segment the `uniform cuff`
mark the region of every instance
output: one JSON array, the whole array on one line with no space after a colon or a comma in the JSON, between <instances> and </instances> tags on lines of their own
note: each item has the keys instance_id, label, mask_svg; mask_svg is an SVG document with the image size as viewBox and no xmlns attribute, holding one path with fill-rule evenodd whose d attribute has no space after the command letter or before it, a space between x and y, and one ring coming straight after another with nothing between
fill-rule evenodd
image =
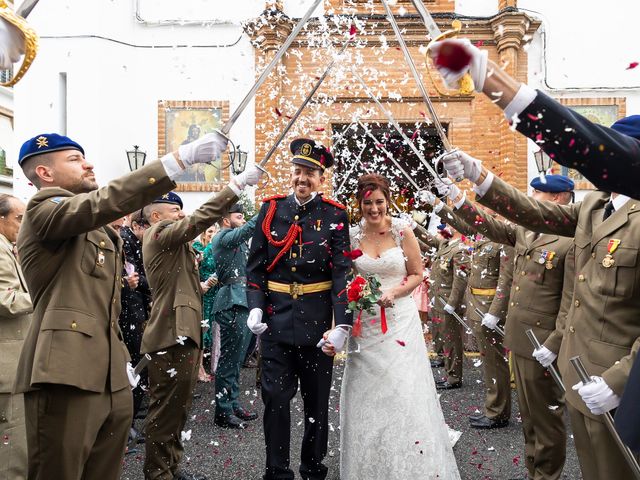
<instances>
[{"instance_id":1,"label":"uniform cuff","mask_svg":"<svg viewBox=\"0 0 640 480\"><path fill-rule=\"evenodd\" d=\"M242 194L243 190L238 187L235 182L231 181L230 181L228 185L228 186L235 194L238 198Z\"/></svg>"},{"instance_id":2,"label":"uniform cuff","mask_svg":"<svg viewBox=\"0 0 640 480\"><path fill-rule=\"evenodd\" d=\"M436 214L437 214L441 211L445 204L443 201L439 201L433 208L433 212Z\"/></svg>"},{"instance_id":3,"label":"uniform cuff","mask_svg":"<svg viewBox=\"0 0 640 480\"><path fill-rule=\"evenodd\" d=\"M171 152L162 157L160 160L166 172L168 177L173 180L179 175L183 172L183 170L178 163L175 157Z\"/></svg>"},{"instance_id":4,"label":"uniform cuff","mask_svg":"<svg viewBox=\"0 0 640 480\"><path fill-rule=\"evenodd\" d=\"M461 198L458 202L454 203L454 206L456 210L461 208L464 204L466 200L466 191L464 191Z\"/></svg>"},{"instance_id":5,"label":"uniform cuff","mask_svg":"<svg viewBox=\"0 0 640 480\"><path fill-rule=\"evenodd\" d=\"M473 188L474 192L480 197L484 196L490 188L494 179L494 176L492 172L488 172L486 177L484 181L479 185L475 185ZM460 207L455 207L458 208Z\"/></svg>"},{"instance_id":6,"label":"uniform cuff","mask_svg":"<svg viewBox=\"0 0 640 480\"><path fill-rule=\"evenodd\" d=\"M511 121L515 118L519 117L524 110L533 102L537 95L537 91L525 84L522 84L514 97L504 110L504 114L507 120Z\"/></svg>"}]
</instances>

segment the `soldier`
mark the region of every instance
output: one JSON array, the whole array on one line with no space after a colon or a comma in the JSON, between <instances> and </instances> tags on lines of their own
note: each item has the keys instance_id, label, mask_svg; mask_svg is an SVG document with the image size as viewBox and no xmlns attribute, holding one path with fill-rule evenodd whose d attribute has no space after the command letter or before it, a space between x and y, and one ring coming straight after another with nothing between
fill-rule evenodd
<instances>
[{"instance_id":1,"label":"soldier","mask_svg":"<svg viewBox=\"0 0 640 480\"><path fill-rule=\"evenodd\" d=\"M215 423L224 428L246 428L243 422L257 419L257 414L246 410L238 404L240 371L251 339L251 334L246 323L248 316L246 286L247 242L253 235L256 223L256 216L245 222L242 204L236 203L220 221L221 230L212 239L211 246L218 276L219 288L214 300L213 309L215 320L220 326L220 357L216 371L215 382L216 402Z\"/></svg>"},{"instance_id":2,"label":"soldier","mask_svg":"<svg viewBox=\"0 0 640 480\"><path fill-rule=\"evenodd\" d=\"M0 193L0 341L1 345L0 352L0 436L3 440L0 444L0 478L15 480L27 480L27 447L25 427L24 401L22 394L12 394L16 368L33 309L32 303L22 273L15 250L15 244L26 206L14 196Z\"/></svg>"},{"instance_id":3,"label":"soldier","mask_svg":"<svg viewBox=\"0 0 640 480\"><path fill-rule=\"evenodd\" d=\"M137 383L128 374L127 364L129 356L118 325L122 263L121 240L108 223L145 205L155 197L176 187L172 180L191 164L208 162L226 148L227 140L216 134L211 134L103 187L98 189L92 165L85 160L83 147L69 138L55 134L41 134L27 141L20 150L19 163L27 177L39 190L28 203L17 242L24 274L34 305L34 313L18 363L15 391L24 394L30 479L39 480L54 478L73 480L86 479L115 480L119 478L132 416L131 384Z\"/></svg>"},{"instance_id":4,"label":"soldier","mask_svg":"<svg viewBox=\"0 0 640 480\"><path fill-rule=\"evenodd\" d=\"M540 91L532 88L511 77L494 62L487 59L488 52L477 48L466 39L455 39L438 42L429 51L434 56L442 56L436 64L447 83L454 86L465 73L470 73L477 91L482 92L504 111L505 117L520 132L534 141L555 161L567 167L577 169L598 188L640 198L640 184L636 181L640 174L640 164L637 160L640 150L640 115L635 115L616 121L616 128L609 128L596 124ZM466 59L466 64L460 71L452 71L444 65L450 65L450 55L455 56L457 60ZM445 43L454 48L439 49Z\"/></svg>"},{"instance_id":5,"label":"soldier","mask_svg":"<svg viewBox=\"0 0 640 480\"><path fill-rule=\"evenodd\" d=\"M192 215L184 216L182 200L173 191L160 197L144 209L144 216L151 225L144 234L143 259L148 281L153 294L153 303L148 324L143 335L141 353L151 354L153 359L148 368L150 402L145 426L146 452L144 468L145 478L149 480L186 480L207 478L200 475L194 475L179 469L183 448L181 436L191 404L197 377L202 339L202 310L201 289L196 254L190 242L222 217L247 185L256 185L262 171L253 166L232 180L229 185L202 205Z\"/></svg>"},{"instance_id":6,"label":"soldier","mask_svg":"<svg viewBox=\"0 0 640 480\"><path fill-rule=\"evenodd\" d=\"M631 478L633 474L600 416L617 407L640 343L640 325L637 320L640 309L640 270L637 258L640 247L640 216L636 214L640 209L638 201L616 193L591 192L580 202L568 206L536 201L528 197L487 171L480 161L458 151L444 156L443 163L452 178L462 174L476 184L479 201L525 227L541 233L575 236L575 267L577 276L558 359L560 373L567 388L566 397L582 473L586 480L601 478ZM568 359L580 355L587 371L595 381L586 385L581 383Z\"/></svg>"},{"instance_id":7,"label":"soldier","mask_svg":"<svg viewBox=\"0 0 640 480\"><path fill-rule=\"evenodd\" d=\"M325 169L333 166L334 158L326 148L308 139L296 139L289 145L293 154L291 174L292 195L277 195L265 200L257 219L258 228L252 240L247 268L249 313L248 324L253 333L261 335L262 371L262 397L265 405L264 424L266 447L266 472L263 479L294 479L294 474L290 467L290 401L295 396L300 380L305 416L305 431L303 439L300 472L303 479L325 479L328 469L321 463L326 453L328 437L328 402L331 385L333 359L315 346L332 324L332 316L337 327L328 338L338 350L342 348L352 321L352 315L346 312L346 277L352 263L345 253L349 251L349 226L345 206L316 193L325 180Z\"/></svg>"},{"instance_id":8,"label":"soldier","mask_svg":"<svg viewBox=\"0 0 640 480\"><path fill-rule=\"evenodd\" d=\"M555 361L559 351L564 329L564 318L568 310L573 282L572 255L573 239L556 235L540 234L510 223L497 221L464 198L455 207L453 213L492 240L515 248L514 268L509 307L505 328L504 344L512 353L512 361L525 441L526 464L530 479L557 479L561 476L566 454L566 440L564 420L564 393L545 369ZM562 175L547 175L544 183L537 177L531 181L533 199L551 201L564 206L571 203L574 185L572 180ZM526 334L526 329L532 329L543 346L532 354L532 345ZM452 184L453 195L458 196L457 186ZM565 257L569 257L566 269Z\"/></svg>"}]
</instances>

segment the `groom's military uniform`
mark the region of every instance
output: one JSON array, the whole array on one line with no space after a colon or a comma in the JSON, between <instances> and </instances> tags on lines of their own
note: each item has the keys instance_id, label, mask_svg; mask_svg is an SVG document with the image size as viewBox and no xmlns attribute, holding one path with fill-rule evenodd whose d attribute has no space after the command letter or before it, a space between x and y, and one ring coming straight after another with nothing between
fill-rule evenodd
<instances>
[{"instance_id":1,"label":"groom's military uniform","mask_svg":"<svg viewBox=\"0 0 640 480\"><path fill-rule=\"evenodd\" d=\"M336 325L351 325L352 317L346 310L346 277L351 267L351 261L344 253L349 250L349 226L345 207L319 194L302 204L293 195L275 195L264 200L256 222L256 230L252 240L247 267L247 297L249 309L260 308L263 312L263 320L269 328L261 335L262 371L262 397L265 405L264 424L266 447L266 479L293 479L294 475L290 468L290 401L295 396L299 380L304 404L305 422L300 471L303 479L325 479L328 469L321 463L327 451L328 431L328 402L331 385L333 358L324 354L316 345L335 320ZM333 160L331 154L311 140L292 141L293 162L313 168L331 167Z\"/></svg>"}]
</instances>

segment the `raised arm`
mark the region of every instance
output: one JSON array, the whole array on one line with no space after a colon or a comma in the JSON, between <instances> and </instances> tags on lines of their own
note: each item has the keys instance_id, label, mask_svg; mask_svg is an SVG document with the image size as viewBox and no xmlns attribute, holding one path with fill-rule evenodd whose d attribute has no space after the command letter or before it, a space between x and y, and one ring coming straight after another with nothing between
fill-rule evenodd
<instances>
[{"instance_id":1,"label":"raised arm","mask_svg":"<svg viewBox=\"0 0 640 480\"><path fill-rule=\"evenodd\" d=\"M248 241L253 236L256 224L257 215L255 215L241 227L227 230L220 233L220 246L227 249L233 249Z\"/></svg>"},{"instance_id":2,"label":"raised arm","mask_svg":"<svg viewBox=\"0 0 640 480\"><path fill-rule=\"evenodd\" d=\"M263 224L268 205L266 203L262 205L256 219L256 224L258 227L254 232L249 252L246 269L247 273L247 297L249 310L257 308L265 312L267 299L267 275L266 268L268 264L267 251L268 253L268 242L261 228Z\"/></svg>"},{"instance_id":3,"label":"raised arm","mask_svg":"<svg viewBox=\"0 0 640 480\"><path fill-rule=\"evenodd\" d=\"M511 246L515 246L516 240L516 227L512 224L502 221L497 220L480 209L479 209L472 203L465 199L462 205L451 210L454 214L462 219L468 224L473 225L477 232L482 234L491 240L498 243Z\"/></svg>"}]
</instances>

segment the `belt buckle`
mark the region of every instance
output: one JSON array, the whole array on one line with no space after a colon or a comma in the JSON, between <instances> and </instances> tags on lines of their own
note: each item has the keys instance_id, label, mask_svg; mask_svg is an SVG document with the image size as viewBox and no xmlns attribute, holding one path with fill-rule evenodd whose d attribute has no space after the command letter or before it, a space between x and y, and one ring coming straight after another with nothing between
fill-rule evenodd
<instances>
[{"instance_id":1,"label":"belt buckle","mask_svg":"<svg viewBox=\"0 0 640 480\"><path fill-rule=\"evenodd\" d=\"M291 284L290 283L289 288L290 292L289 292L293 299L297 299L298 296L303 295L303 284L300 284L295 282Z\"/></svg>"}]
</instances>

